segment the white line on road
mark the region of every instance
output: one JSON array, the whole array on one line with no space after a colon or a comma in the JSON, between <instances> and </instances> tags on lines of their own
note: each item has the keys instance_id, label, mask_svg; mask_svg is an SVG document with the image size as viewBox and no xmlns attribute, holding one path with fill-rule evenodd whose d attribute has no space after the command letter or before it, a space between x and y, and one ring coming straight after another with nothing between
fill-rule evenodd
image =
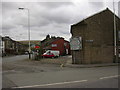
<instances>
[{"instance_id":1,"label":"white line on road","mask_svg":"<svg viewBox=\"0 0 120 90\"><path fill-rule=\"evenodd\" d=\"M115 75L113 76L102 77L98 79L101 79L112 78L120 76L120 75Z\"/></svg>"},{"instance_id":2,"label":"white line on road","mask_svg":"<svg viewBox=\"0 0 120 90\"><path fill-rule=\"evenodd\" d=\"M39 87L45 86L58 85L65 84L76 83L85 82L89 80L81 80L79 81L74 81L66 82L54 83L48 84L36 85L26 86L14 87L12 88L26 88Z\"/></svg>"}]
</instances>

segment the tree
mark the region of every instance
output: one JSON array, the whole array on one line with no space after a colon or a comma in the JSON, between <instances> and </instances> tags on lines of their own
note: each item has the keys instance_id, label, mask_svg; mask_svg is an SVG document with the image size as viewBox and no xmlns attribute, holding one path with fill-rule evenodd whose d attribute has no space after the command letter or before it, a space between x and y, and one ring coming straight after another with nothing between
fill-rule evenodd
<instances>
[{"instance_id":1,"label":"tree","mask_svg":"<svg viewBox=\"0 0 120 90\"><path fill-rule=\"evenodd\" d=\"M46 39L50 39L50 36L49 33L46 37Z\"/></svg>"}]
</instances>

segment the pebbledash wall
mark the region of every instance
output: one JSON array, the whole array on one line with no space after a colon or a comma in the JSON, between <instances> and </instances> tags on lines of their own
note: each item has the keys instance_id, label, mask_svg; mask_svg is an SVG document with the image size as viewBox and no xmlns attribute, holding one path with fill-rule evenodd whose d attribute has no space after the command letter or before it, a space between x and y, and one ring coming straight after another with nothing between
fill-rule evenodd
<instances>
[{"instance_id":1,"label":"pebbledash wall","mask_svg":"<svg viewBox=\"0 0 120 90\"><path fill-rule=\"evenodd\" d=\"M71 26L71 33L73 38L76 37L82 37L82 49L80 50L72 50L72 59L74 64L86 64L103 63L110 63L117 62L114 58L114 21L113 19L114 15L108 8L92 16L85 19L78 23ZM117 33L119 29L120 31L120 20L116 15L116 19L117 31ZM118 38L117 37L117 42L118 40ZM118 34L116 36L118 37Z\"/></svg>"}]
</instances>

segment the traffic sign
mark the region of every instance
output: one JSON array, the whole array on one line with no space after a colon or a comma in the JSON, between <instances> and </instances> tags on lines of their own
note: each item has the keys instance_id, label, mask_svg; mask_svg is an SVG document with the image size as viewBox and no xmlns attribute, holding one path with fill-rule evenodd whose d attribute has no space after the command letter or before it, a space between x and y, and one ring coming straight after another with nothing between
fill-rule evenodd
<instances>
[{"instance_id":1,"label":"traffic sign","mask_svg":"<svg viewBox=\"0 0 120 90\"><path fill-rule=\"evenodd\" d=\"M82 48L82 38L80 37L75 37L70 39L70 44L71 50L81 50Z\"/></svg>"}]
</instances>

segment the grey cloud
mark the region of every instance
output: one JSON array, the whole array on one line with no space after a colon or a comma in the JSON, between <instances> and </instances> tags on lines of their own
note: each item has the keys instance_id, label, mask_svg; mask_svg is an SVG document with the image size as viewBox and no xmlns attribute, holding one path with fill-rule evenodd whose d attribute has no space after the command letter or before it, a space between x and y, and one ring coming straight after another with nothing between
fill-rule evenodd
<instances>
[{"instance_id":1,"label":"grey cloud","mask_svg":"<svg viewBox=\"0 0 120 90\"><path fill-rule=\"evenodd\" d=\"M16 25L14 23L13 19L10 17L7 18L3 16L2 19L2 30L7 29L5 30L9 30L16 27Z\"/></svg>"},{"instance_id":2,"label":"grey cloud","mask_svg":"<svg viewBox=\"0 0 120 90\"><path fill-rule=\"evenodd\" d=\"M10 30L6 29L2 29L2 34L5 35L9 35L10 34Z\"/></svg>"},{"instance_id":3,"label":"grey cloud","mask_svg":"<svg viewBox=\"0 0 120 90\"><path fill-rule=\"evenodd\" d=\"M13 28L15 28L15 26L11 24L8 25L2 24L2 30L5 30L3 29L8 30L9 30Z\"/></svg>"},{"instance_id":4,"label":"grey cloud","mask_svg":"<svg viewBox=\"0 0 120 90\"><path fill-rule=\"evenodd\" d=\"M13 9L16 5L16 3L6 2L2 2L2 6L3 10L7 9L5 10L9 9Z\"/></svg>"},{"instance_id":5,"label":"grey cloud","mask_svg":"<svg viewBox=\"0 0 120 90\"><path fill-rule=\"evenodd\" d=\"M5 30L3 29L9 30L13 28L16 28L17 25L20 25L20 21L23 25L23 22L25 22L24 18L22 21L22 17L20 20L20 13L16 12L18 11L18 7L19 7L18 3L13 2L15 3L9 2L3 2L2 5L2 30Z\"/></svg>"},{"instance_id":6,"label":"grey cloud","mask_svg":"<svg viewBox=\"0 0 120 90\"><path fill-rule=\"evenodd\" d=\"M18 9L17 8L21 6L21 7L28 7L30 10L30 21L31 33L31 39L36 39L34 38L41 39L36 37L43 37L47 35L45 34L60 35L60 36L63 34L60 34L59 30L61 30L61 27L64 31L65 27L60 24L65 23L69 23L70 19L70 12L65 11L64 10L65 7L71 5L67 3L45 3L41 5L40 4L40 3L9 3L4 3L3 6L3 24L3 32L4 34L13 35L14 38L18 39L19 34L22 33L26 35L25 31L26 32L28 28L27 21L27 15L26 11L18 11ZM23 39L27 39L27 35L26 37L24 36L25 38ZM62 26L60 27L58 27L60 25ZM23 4L23 6L21 5ZM58 23L59 25L57 25Z\"/></svg>"},{"instance_id":7,"label":"grey cloud","mask_svg":"<svg viewBox=\"0 0 120 90\"><path fill-rule=\"evenodd\" d=\"M38 19L36 21L40 22L39 21L42 17L42 22L38 23L41 25L45 25L53 22L60 23L71 23L71 11L70 10L66 10L68 9L67 5L71 5L73 4L69 3L71 4L68 3L70 2L66 3L61 2L60 4L57 2L50 2L46 3L42 4L43 5L38 8L41 8L44 4L45 6L43 7L48 7L43 9L45 11L38 11L38 13L34 14L34 18L35 17ZM54 7L60 7L58 8L53 8ZM49 7L50 7L52 8L48 8Z\"/></svg>"},{"instance_id":8,"label":"grey cloud","mask_svg":"<svg viewBox=\"0 0 120 90\"><path fill-rule=\"evenodd\" d=\"M105 5L102 3L89 3L89 5L84 3L77 4L73 4L72 2L35 2L24 3L26 2L21 3L9 2L11 3L7 2L5 3L3 3L3 24L3 32L6 33L11 33L8 35L13 35L13 37L19 39L17 36L21 36L18 34L23 34L23 39L28 39L27 36L28 25L27 21L28 15L26 11L24 10L20 11L19 9L18 11L18 7L22 7L29 8L30 10L30 23L31 35L31 39L37 39L39 40L45 38L46 35L49 34L55 36L62 36L69 40L70 36L70 25L78 22L81 20L87 15L93 11L90 10L96 11L94 12L99 11L97 10L101 8ZM85 10L82 9L84 8Z\"/></svg>"},{"instance_id":9,"label":"grey cloud","mask_svg":"<svg viewBox=\"0 0 120 90\"><path fill-rule=\"evenodd\" d=\"M88 3L94 6L92 7L99 7L99 8L104 6L104 2L100 1L102 2L90 2Z\"/></svg>"},{"instance_id":10,"label":"grey cloud","mask_svg":"<svg viewBox=\"0 0 120 90\"><path fill-rule=\"evenodd\" d=\"M43 2L39 3L39 5L50 9L53 8L58 8L64 6L73 5L73 3L71 2Z\"/></svg>"},{"instance_id":11,"label":"grey cloud","mask_svg":"<svg viewBox=\"0 0 120 90\"><path fill-rule=\"evenodd\" d=\"M106 7L105 4L105 2L102 2L104 0L101 0L101 2L93 2L89 2L89 6L92 8L94 8L94 9L90 11L95 12L101 9L101 10Z\"/></svg>"},{"instance_id":12,"label":"grey cloud","mask_svg":"<svg viewBox=\"0 0 120 90\"><path fill-rule=\"evenodd\" d=\"M2 14L2 2L0 2L0 11Z\"/></svg>"},{"instance_id":13,"label":"grey cloud","mask_svg":"<svg viewBox=\"0 0 120 90\"><path fill-rule=\"evenodd\" d=\"M44 12L44 14L40 16L43 18L46 18L49 22L62 23L69 23L70 25L71 21L71 20L73 16L71 15L72 11L63 10L59 10L57 9L53 11Z\"/></svg>"},{"instance_id":14,"label":"grey cloud","mask_svg":"<svg viewBox=\"0 0 120 90\"><path fill-rule=\"evenodd\" d=\"M2 2L2 14L6 15L7 14L12 13L12 12L17 10L19 6L18 7L18 3L13 2L15 3L9 2Z\"/></svg>"},{"instance_id":15,"label":"grey cloud","mask_svg":"<svg viewBox=\"0 0 120 90\"><path fill-rule=\"evenodd\" d=\"M62 15L53 15L45 17L52 23L52 22L59 23L70 23L70 21L71 19L66 16L66 17Z\"/></svg>"},{"instance_id":16,"label":"grey cloud","mask_svg":"<svg viewBox=\"0 0 120 90\"><path fill-rule=\"evenodd\" d=\"M68 31L61 31L59 32L65 35L66 35L70 32Z\"/></svg>"},{"instance_id":17,"label":"grey cloud","mask_svg":"<svg viewBox=\"0 0 120 90\"><path fill-rule=\"evenodd\" d=\"M31 22L30 23L31 27L37 27L35 26L40 27L46 26L51 23L48 19L44 18L40 18L39 17L35 18L31 18Z\"/></svg>"},{"instance_id":18,"label":"grey cloud","mask_svg":"<svg viewBox=\"0 0 120 90\"><path fill-rule=\"evenodd\" d=\"M71 21L69 15L70 17L69 13L71 12L65 12L64 10L60 10L61 7L65 6L65 7L73 4L70 2L45 2L35 3L29 2L31 3L25 3L28 5L28 9L30 6L30 17L31 21L30 24L31 22L31 27L38 26L38 27L41 26L45 26L54 22L57 23L69 23ZM26 21L27 19L27 12L25 11L18 11L17 8L21 6L19 5L23 5L21 4L25 5L22 3L3 3L3 13L6 17L3 18L7 18L8 14L12 14L9 16L12 17L12 18L14 22L14 24L20 25L24 25L22 26L27 27ZM32 7L33 5L33 8L31 8ZM46 8L43 8L44 7ZM11 11L13 12L10 12ZM25 15L22 15L23 14Z\"/></svg>"}]
</instances>

